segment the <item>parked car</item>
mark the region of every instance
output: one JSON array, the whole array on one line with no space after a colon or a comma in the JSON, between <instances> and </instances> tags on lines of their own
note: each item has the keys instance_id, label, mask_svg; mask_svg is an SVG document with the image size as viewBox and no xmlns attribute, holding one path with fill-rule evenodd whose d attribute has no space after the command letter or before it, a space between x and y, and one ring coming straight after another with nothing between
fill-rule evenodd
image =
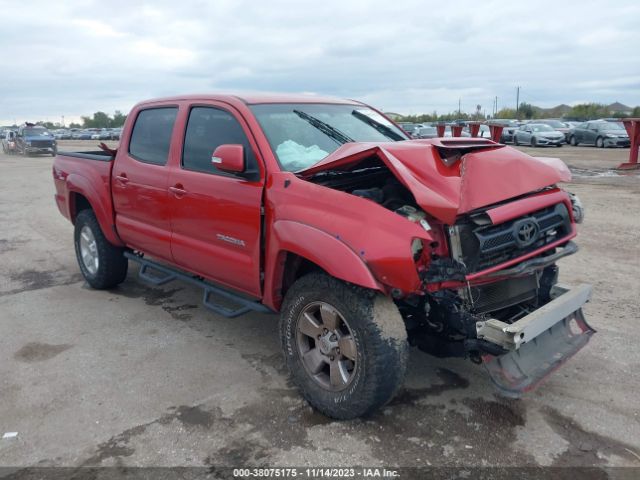
<instances>
[{"instance_id":1,"label":"parked car","mask_svg":"<svg viewBox=\"0 0 640 480\"><path fill-rule=\"evenodd\" d=\"M26 123L19 127L16 136L16 148L17 152L23 155L41 154L43 153L55 156L57 151L57 144L56 140L50 132L45 127L31 123Z\"/></svg>"},{"instance_id":2,"label":"parked car","mask_svg":"<svg viewBox=\"0 0 640 480\"><path fill-rule=\"evenodd\" d=\"M477 136L478 138L482 138L491 139L491 134L489 126L484 124L480 124ZM471 136L470 131L470 129L467 125L463 131L463 136Z\"/></svg>"},{"instance_id":3,"label":"parked car","mask_svg":"<svg viewBox=\"0 0 640 480\"><path fill-rule=\"evenodd\" d=\"M115 129L111 129L110 133L111 133L110 139L113 140L119 140L121 135L122 129L123 128L113 128Z\"/></svg>"},{"instance_id":4,"label":"parked car","mask_svg":"<svg viewBox=\"0 0 640 480\"><path fill-rule=\"evenodd\" d=\"M565 142L565 135L546 124L534 123L529 123L520 127L514 134L514 141L515 145L527 144L533 147L540 146L552 146L561 147Z\"/></svg>"},{"instance_id":5,"label":"parked car","mask_svg":"<svg viewBox=\"0 0 640 480\"><path fill-rule=\"evenodd\" d=\"M17 152L16 132L12 130L3 130L4 134L2 138L2 147L3 153L8 154L13 154Z\"/></svg>"},{"instance_id":6,"label":"parked car","mask_svg":"<svg viewBox=\"0 0 640 480\"><path fill-rule=\"evenodd\" d=\"M90 130L82 130L77 132L76 133L74 137L74 138L80 140L91 140L93 135L96 133Z\"/></svg>"},{"instance_id":7,"label":"parked car","mask_svg":"<svg viewBox=\"0 0 640 480\"><path fill-rule=\"evenodd\" d=\"M521 124L518 120L512 119L492 119L487 121L488 126L492 124L503 126L503 130L500 139L500 143L514 143L514 136L515 132Z\"/></svg>"},{"instance_id":8,"label":"parked car","mask_svg":"<svg viewBox=\"0 0 640 480\"><path fill-rule=\"evenodd\" d=\"M406 122L401 122L397 124L405 131L405 132L411 136L413 136L413 135L420 126L420 125L414 123Z\"/></svg>"},{"instance_id":9,"label":"parked car","mask_svg":"<svg viewBox=\"0 0 640 480\"><path fill-rule=\"evenodd\" d=\"M63 129L59 129L52 132L53 135L56 140L62 140L71 139L71 133L67 130Z\"/></svg>"},{"instance_id":10,"label":"parked car","mask_svg":"<svg viewBox=\"0 0 640 480\"><path fill-rule=\"evenodd\" d=\"M566 134L571 127L566 123L557 119L536 119L534 122L537 124L545 124L551 127L555 130L560 132L566 135Z\"/></svg>"},{"instance_id":11,"label":"parked car","mask_svg":"<svg viewBox=\"0 0 640 480\"><path fill-rule=\"evenodd\" d=\"M413 137L419 139L426 139L435 138L438 136L436 127L432 126L424 126L419 128L414 132Z\"/></svg>"},{"instance_id":12,"label":"parked car","mask_svg":"<svg viewBox=\"0 0 640 480\"><path fill-rule=\"evenodd\" d=\"M166 98L137 104L126 120L123 137L127 144L114 151L60 153L53 162L56 206L73 224L75 249L80 271L91 288L109 289L125 281L129 260L141 264L141 279L158 284L180 279L204 288L204 305L223 316L234 317L250 311L280 313L279 334L287 368L303 396L320 412L341 420L369 414L389 401L402 385L411 344L442 357L466 357L483 364L498 390L513 397L531 389L585 345L593 333L581 311L590 296L591 286L558 286L558 260L578 250L573 242L583 210L578 199L557 185L570 179L569 169L558 159L536 159L507 146L481 139L456 138L413 141L382 114L360 102L301 96L238 94Z\"/></svg>"},{"instance_id":13,"label":"parked car","mask_svg":"<svg viewBox=\"0 0 640 480\"><path fill-rule=\"evenodd\" d=\"M575 146L580 144L589 145L594 145L601 148L608 147L630 147L630 139L622 123L615 121L596 120L582 123L577 126L570 131L569 143Z\"/></svg>"}]
</instances>

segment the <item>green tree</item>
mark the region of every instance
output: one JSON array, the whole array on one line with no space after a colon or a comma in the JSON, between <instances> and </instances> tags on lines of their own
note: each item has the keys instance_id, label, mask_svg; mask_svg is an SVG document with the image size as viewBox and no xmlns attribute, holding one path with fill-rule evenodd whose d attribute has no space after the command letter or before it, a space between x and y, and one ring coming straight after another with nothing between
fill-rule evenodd
<instances>
[{"instance_id":1,"label":"green tree","mask_svg":"<svg viewBox=\"0 0 640 480\"><path fill-rule=\"evenodd\" d=\"M502 109L496 113L495 118L504 119L515 119L516 117L516 113L515 109L505 108Z\"/></svg>"},{"instance_id":2,"label":"green tree","mask_svg":"<svg viewBox=\"0 0 640 480\"><path fill-rule=\"evenodd\" d=\"M521 102L518 111L518 118L530 119L534 118L535 113L534 108L532 105L525 102Z\"/></svg>"},{"instance_id":3,"label":"green tree","mask_svg":"<svg viewBox=\"0 0 640 480\"><path fill-rule=\"evenodd\" d=\"M116 110L113 117L112 122L112 127L122 127L124 124L127 117L127 115L123 114L120 110Z\"/></svg>"},{"instance_id":4,"label":"green tree","mask_svg":"<svg viewBox=\"0 0 640 480\"><path fill-rule=\"evenodd\" d=\"M573 119L584 121L610 116L610 113L606 105L595 103L587 103L585 104L580 104L573 106L570 112L566 116Z\"/></svg>"}]
</instances>

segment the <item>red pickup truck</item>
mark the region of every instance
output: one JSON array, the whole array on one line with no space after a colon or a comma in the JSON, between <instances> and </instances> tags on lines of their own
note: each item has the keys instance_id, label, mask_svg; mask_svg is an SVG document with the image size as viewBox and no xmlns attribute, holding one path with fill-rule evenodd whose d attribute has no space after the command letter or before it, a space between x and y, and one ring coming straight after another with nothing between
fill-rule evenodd
<instances>
[{"instance_id":1,"label":"red pickup truck","mask_svg":"<svg viewBox=\"0 0 640 480\"><path fill-rule=\"evenodd\" d=\"M138 263L141 279L159 285L179 278L204 288L204 305L229 318L251 311L281 313L279 334L290 374L306 399L323 414L342 419L368 414L388 402L402 383L410 345L441 357L465 357L483 366L502 394L516 396L528 390L586 344L593 331L585 321L581 310L592 294L590 285L559 286L557 260L578 250L573 241L583 211L579 199L556 185L571 178L568 168L558 159L534 158L508 146L477 138L444 138L414 140L380 112L357 101L290 95L201 95L159 99L138 103L127 118L118 149L57 154L53 167L57 207L75 226L75 248L81 273L94 289L113 288L126 278L129 260Z\"/></svg>"}]
</instances>

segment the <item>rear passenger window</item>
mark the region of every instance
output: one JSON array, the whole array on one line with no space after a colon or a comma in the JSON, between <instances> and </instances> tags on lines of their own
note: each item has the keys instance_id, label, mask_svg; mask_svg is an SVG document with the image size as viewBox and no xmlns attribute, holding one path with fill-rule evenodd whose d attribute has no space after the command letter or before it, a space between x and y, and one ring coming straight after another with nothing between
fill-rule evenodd
<instances>
[{"instance_id":1,"label":"rear passenger window","mask_svg":"<svg viewBox=\"0 0 640 480\"><path fill-rule=\"evenodd\" d=\"M218 170L211 162L212 154L218 146L226 144L239 144L244 146L247 171L254 171L257 167L257 163L248 139L240 124L234 116L228 112L217 108L207 107L193 107L190 112L184 142L182 164L185 169L227 176L231 174Z\"/></svg>"},{"instance_id":2,"label":"rear passenger window","mask_svg":"<svg viewBox=\"0 0 640 480\"><path fill-rule=\"evenodd\" d=\"M167 107L165 108L155 108L140 111L134 125L129 145L129 153L135 158L144 162L160 165L165 165L167 161L171 138L174 124L178 109L177 107Z\"/></svg>"}]
</instances>

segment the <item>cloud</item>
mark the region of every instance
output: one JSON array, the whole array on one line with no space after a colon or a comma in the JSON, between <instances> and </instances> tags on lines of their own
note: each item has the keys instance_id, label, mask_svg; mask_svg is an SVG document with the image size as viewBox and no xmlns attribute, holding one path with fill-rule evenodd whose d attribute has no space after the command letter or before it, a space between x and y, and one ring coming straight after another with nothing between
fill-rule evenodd
<instances>
[{"instance_id":1,"label":"cloud","mask_svg":"<svg viewBox=\"0 0 640 480\"><path fill-rule=\"evenodd\" d=\"M75 117L98 111L128 110L139 100L178 93L239 90L293 92L307 91L363 100L386 110L413 113L457 110L459 98L465 111L473 111L478 103L489 111L496 95L500 106L515 106L515 86L521 86L521 100L544 106L576 102L583 99L608 103L616 100L630 105L640 104L640 52L635 46L640 3L630 0L620 0L604 5L601 1L565 2L539 0L533 4L524 2L476 1L439 2L412 0L392 2L377 0L306 2L283 0L253 2L248 0L127 2L123 0L84 2L77 0L56 3L36 0L28 4L8 3L3 7L3 18L12 18L0 30L0 53L3 59L12 59L11 68L3 67L0 123L45 118Z\"/></svg>"}]
</instances>

